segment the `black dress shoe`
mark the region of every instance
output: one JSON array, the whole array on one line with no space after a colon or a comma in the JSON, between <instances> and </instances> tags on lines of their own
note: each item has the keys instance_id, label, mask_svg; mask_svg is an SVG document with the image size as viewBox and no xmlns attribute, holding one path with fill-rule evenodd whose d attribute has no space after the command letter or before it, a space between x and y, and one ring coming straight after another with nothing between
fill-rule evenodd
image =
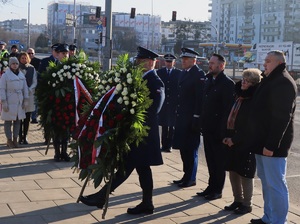
<instances>
[{"instance_id":1,"label":"black dress shoe","mask_svg":"<svg viewBox=\"0 0 300 224\"><path fill-rule=\"evenodd\" d=\"M250 206L241 205L240 207L239 205L239 208L233 211L237 214L246 214L252 212L252 207Z\"/></svg>"},{"instance_id":2,"label":"black dress shoe","mask_svg":"<svg viewBox=\"0 0 300 224\"><path fill-rule=\"evenodd\" d=\"M252 219L249 221L253 224L267 224L261 220L263 219Z\"/></svg>"},{"instance_id":3,"label":"black dress shoe","mask_svg":"<svg viewBox=\"0 0 300 224\"><path fill-rule=\"evenodd\" d=\"M168 152L172 152L172 148L167 148L163 151Z\"/></svg>"},{"instance_id":4,"label":"black dress shoe","mask_svg":"<svg viewBox=\"0 0 300 224\"><path fill-rule=\"evenodd\" d=\"M221 198L222 198L222 194L216 193L212 193L205 196L206 201L207 200L215 200Z\"/></svg>"},{"instance_id":5,"label":"black dress shoe","mask_svg":"<svg viewBox=\"0 0 300 224\"><path fill-rule=\"evenodd\" d=\"M179 182L178 187L183 188L194 186L196 185L196 182L194 181L186 181L188 182L185 181L180 183Z\"/></svg>"},{"instance_id":6,"label":"black dress shoe","mask_svg":"<svg viewBox=\"0 0 300 224\"><path fill-rule=\"evenodd\" d=\"M235 210L241 206L242 206L242 202L238 202L234 201L233 203L228 206L225 206L224 209L228 211L232 211Z\"/></svg>"},{"instance_id":7,"label":"black dress shoe","mask_svg":"<svg viewBox=\"0 0 300 224\"><path fill-rule=\"evenodd\" d=\"M35 119L34 118L31 122L31 123L36 124L39 122Z\"/></svg>"},{"instance_id":8,"label":"black dress shoe","mask_svg":"<svg viewBox=\"0 0 300 224\"><path fill-rule=\"evenodd\" d=\"M183 182L184 182L183 179L179 179L181 180L173 180L173 183L175 184L179 184Z\"/></svg>"},{"instance_id":9,"label":"black dress shoe","mask_svg":"<svg viewBox=\"0 0 300 224\"><path fill-rule=\"evenodd\" d=\"M198 196L205 197L205 196L210 194L211 192L208 187L202 192L198 192L196 193Z\"/></svg>"},{"instance_id":10,"label":"black dress shoe","mask_svg":"<svg viewBox=\"0 0 300 224\"><path fill-rule=\"evenodd\" d=\"M78 199L84 204L90 206L95 206L101 209L102 209L105 203L105 199L97 197L86 196L82 196Z\"/></svg>"},{"instance_id":11,"label":"black dress shoe","mask_svg":"<svg viewBox=\"0 0 300 224\"><path fill-rule=\"evenodd\" d=\"M24 137L23 144L26 144L27 146L28 142L26 138L25 138Z\"/></svg>"},{"instance_id":12,"label":"black dress shoe","mask_svg":"<svg viewBox=\"0 0 300 224\"><path fill-rule=\"evenodd\" d=\"M128 208L127 211L128 214L153 214L154 210L154 206L152 205L145 205L143 202L141 203L140 204L133 208Z\"/></svg>"}]
</instances>

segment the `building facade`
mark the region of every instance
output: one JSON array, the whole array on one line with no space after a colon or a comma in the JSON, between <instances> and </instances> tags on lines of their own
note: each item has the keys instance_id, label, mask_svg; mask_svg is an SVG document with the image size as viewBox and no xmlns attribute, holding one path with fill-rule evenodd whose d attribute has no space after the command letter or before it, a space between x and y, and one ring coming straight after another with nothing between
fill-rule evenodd
<instances>
[{"instance_id":1,"label":"building facade","mask_svg":"<svg viewBox=\"0 0 300 224\"><path fill-rule=\"evenodd\" d=\"M212 13L211 20L211 24L216 28L217 32L212 28L211 31L212 36L216 41L218 34L220 42L231 43L248 44L272 42L278 42L289 41L300 42L300 38L297 34L300 28L300 0L246 0L242 1L236 0L212 0L210 4Z\"/></svg>"}]
</instances>

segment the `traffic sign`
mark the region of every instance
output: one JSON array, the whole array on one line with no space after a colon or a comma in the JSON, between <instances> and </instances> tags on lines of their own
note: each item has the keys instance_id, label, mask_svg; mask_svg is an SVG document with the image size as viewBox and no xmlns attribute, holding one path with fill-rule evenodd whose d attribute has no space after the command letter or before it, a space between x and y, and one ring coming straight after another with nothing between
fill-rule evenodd
<instances>
[{"instance_id":1,"label":"traffic sign","mask_svg":"<svg viewBox=\"0 0 300 224\"><path fill-rule=\"evenodd\" d=\"M14 44L19 44L20 42L20 40L9 40L9 44L13 45Z\"/></svg>"},{"instance_id":2,"label":"traffic sign","mask_svg":"<svg viewBox=\"0 0 300 224\"><path fill-rule=\"evenodd\" d=\"M97 27L96 27L98 31L98 32L102 32L103 30L103 28L102 23L101 25L97 25Z\"/></svg>"}]
</instances>

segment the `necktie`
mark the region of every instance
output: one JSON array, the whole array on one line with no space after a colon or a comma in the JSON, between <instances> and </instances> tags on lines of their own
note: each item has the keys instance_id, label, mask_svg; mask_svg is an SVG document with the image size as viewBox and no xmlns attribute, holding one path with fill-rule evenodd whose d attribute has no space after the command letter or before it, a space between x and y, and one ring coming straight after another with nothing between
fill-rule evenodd
<instances>
[{"instance_id":1,"label":"necktie","mask_svg":"<svg viewBox=\"0 0 300 224\"><path fill-rule=\"evenodd\" d=\"M170 71L171 70L167 69L167 75L170 76Z\"/></svg>"}]
</instances>

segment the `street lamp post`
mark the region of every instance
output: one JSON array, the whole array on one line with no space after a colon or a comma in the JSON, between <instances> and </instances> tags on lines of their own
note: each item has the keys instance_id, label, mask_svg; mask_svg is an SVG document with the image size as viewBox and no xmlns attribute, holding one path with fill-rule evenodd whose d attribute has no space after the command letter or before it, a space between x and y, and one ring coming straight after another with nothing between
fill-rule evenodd
<instances>
[{"instance_id":1,"label":"street lamp post","mask_svg":"<svg viewBox=\"0 0 300 224\"><path fill-rule=\"evenodd\" d=\"M219 43L219 33L217 29L214 25L210 24L211 27L215 30L217 37L216 49L216 53L218 53Z\"/></svg>"},{"instance_id":2,"label":"street lamp post","mask_svg":"<svg viewBox=\"0 0 300 224\"><path fill-rule=\"evenodd\" d=\"M30 46L30 0L28 0L28 20L27 35L28 36L27 43L27 48L31 47Z\"/></svg>"},{"instance_id":3,"label":"street lamp post","mask_svg":"<svg viewBox=\"0 0 300 224\"><path fill-rule=\"evenodd\" d=\"M76 44L76 21L77 23L76 18L76 0L74 0L74 7L73 18L74 22L73 27L73 43Z\"/></svg>"}]
</instances>

